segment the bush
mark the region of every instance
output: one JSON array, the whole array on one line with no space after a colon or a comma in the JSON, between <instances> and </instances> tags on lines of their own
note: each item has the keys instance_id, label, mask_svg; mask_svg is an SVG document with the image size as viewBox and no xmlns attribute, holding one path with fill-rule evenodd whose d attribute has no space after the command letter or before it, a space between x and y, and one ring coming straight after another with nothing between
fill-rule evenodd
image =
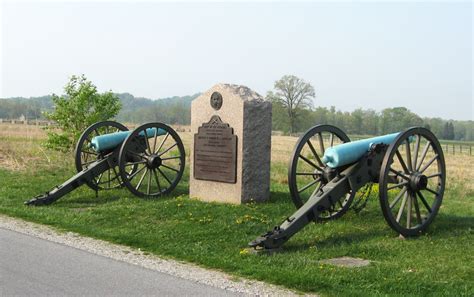
<instances>
[{"instance_id":1,"label":"bush","mask_svg":"<svg viewBox=\"0 0 474 297\"><path fill-rule=\"evenodd\" d=\"M72 150L81 134L87 127L96 122L110 119L116 116L122 107L118 97L114 95L111 91L99 94L95 85L83 75L79 76L72 76L70 80L64 88L65 94L61 96L53 94L52 98L54 105L54 111L44 113L46 118L56 122L57 126L60 130L48 128L48 137L45 146L52 149L66 152Z\"/></svg>"}]
</instances>

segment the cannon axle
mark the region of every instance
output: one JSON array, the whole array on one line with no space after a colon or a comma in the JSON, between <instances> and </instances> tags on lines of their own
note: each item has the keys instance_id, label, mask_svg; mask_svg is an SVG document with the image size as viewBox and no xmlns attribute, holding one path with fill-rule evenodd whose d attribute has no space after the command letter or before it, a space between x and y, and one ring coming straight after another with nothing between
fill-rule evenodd
<instances>
[{"instance_id":1,"label":"cannon axle","mask_svg":"<svg viewBox=\"0 0 474 297\"><path fill-rule=\"evenodd\" d=\"M155 154L152 154L145 159L147 159L147 163L146 163L148 168L151 169L155 169L161 166L162 164L162 160L159 155Z\"/></svg>"},{"instance_id":2,"label":"cannon axle","mask_svg":"<svg viewBox=\"0 0 474 297\"><path fill-rule=\"evenodd\" d=\"M415 172L410 175L408 186L409 185L410 190L414 191L415 192L426 189L426 188L428 184L428 179L426 175L425 175L421 173Z\"/></svg>"}]
</instances>

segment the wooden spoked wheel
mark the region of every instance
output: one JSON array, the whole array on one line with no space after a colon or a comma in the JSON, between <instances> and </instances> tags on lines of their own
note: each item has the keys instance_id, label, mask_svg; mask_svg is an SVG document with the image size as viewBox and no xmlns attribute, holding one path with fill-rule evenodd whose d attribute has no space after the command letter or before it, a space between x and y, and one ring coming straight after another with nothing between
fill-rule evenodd
<instances>
[{"instance_id":1,"label":"wooden spoked wheel","mask_svg":"<svg viewBox=\"0 0 474 297\"><path fill-rule=\"evenodd\" d=\"M288 171L288 179L290 194L295 205L298 209L305 204L311 196L315 195L328 181L324 174L326 168L326 164L322 160L325 150L330 147L350 141L349 137L341 130L335 126L327 125L318 125L311 128L304 134L299 139L293 151ZM340 199L329 209L322 211L317 218L319 220L326 220L335 219L343 215L349 209L355 194L351 192Z\"/></svg>"},{"instance_id":2,"label":"wooden spoked wheel","mask_svg":"<svg viewBox=\"0 0 474 297\"><path fill-rule=\"evenodd\" d=\"M96 152L91 146L91 142L94 137L121 131L126 131L129 129L118 122L110 121L105 121L101 122L98 122L90 126L83 132L76 145L75 154L75 163L77 171L79 172L85 169L92 163L102 158L110 152ZM119 174L118 167L116 166L109 169L96 177L91 181L86 183L94 191L111 189L121 187L122 183Z\"/></svg>"},{"instance_id":3,"label":"wooden spoked wheel","mask_svg":"<svg viewBox=\"0 0 474 297\"><path fill-rule=\"evenodd\" d=\"M383 161L379 181L379 198L383 214L390 227L403 236L414 236L419 234L427 228L437 214L441 205L445 188L446 172L443 151L435 135L426 128L416 127L407 130L399 135L389 147Z\"/></svg>"},{"instance_id":4,"label":"wooden spoked wheel","mask_svg":"<svg viewBox=\"0 0 474 297\"><path fill-rule=\"evenodd\" d=\"M178 134L170 127L161 123L149 123L138 127L128 136L122 145L119 156L119 169L124 185L134 194L140 197L146 197L155 198L170 193L177 185L183 174L185 166L185 152L183 144ZM130 168L134 168L133 173L129 175Z\"/></svg>"}]
</instances>

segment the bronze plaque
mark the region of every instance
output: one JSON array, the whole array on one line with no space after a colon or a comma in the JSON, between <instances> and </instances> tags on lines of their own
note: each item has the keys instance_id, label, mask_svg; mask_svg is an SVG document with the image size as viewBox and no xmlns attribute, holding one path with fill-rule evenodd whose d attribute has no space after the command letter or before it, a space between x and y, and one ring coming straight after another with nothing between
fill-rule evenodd
<instances>
[{"instance_id":1,"label":"bronze plaque","mask_svg":"<svg viewBox=\"0 0 474 297\"><path fill-rule=\"evenodd\" d=\"M229 124L223 123L219 116L213 115L209 122L204 124L198 128L198 133L194 135L194 179L214 181L229 183L236 183L237 144L237 136L233 134L233 128L230 127Z\"/></svg>"}]
</instances>

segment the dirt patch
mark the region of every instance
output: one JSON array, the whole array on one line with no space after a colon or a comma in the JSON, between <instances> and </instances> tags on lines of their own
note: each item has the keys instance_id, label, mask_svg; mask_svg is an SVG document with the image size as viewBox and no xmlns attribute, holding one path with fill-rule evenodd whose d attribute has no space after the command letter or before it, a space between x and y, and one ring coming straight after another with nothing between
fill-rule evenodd
<instances>
[{"instance_id":1,"label":"dirt patch","mask_svg":"<svg viewBox=\"0 0 474 297\"><path fill-rule=\"evenodd\" d=\"M345 257L341 257L339 258L335 258L331 259L321 260L320 263L333 265L336 266L350 268L364 267L369 265L372 262L369 260L359 258Z\"/></svg>"}]
</instances>

